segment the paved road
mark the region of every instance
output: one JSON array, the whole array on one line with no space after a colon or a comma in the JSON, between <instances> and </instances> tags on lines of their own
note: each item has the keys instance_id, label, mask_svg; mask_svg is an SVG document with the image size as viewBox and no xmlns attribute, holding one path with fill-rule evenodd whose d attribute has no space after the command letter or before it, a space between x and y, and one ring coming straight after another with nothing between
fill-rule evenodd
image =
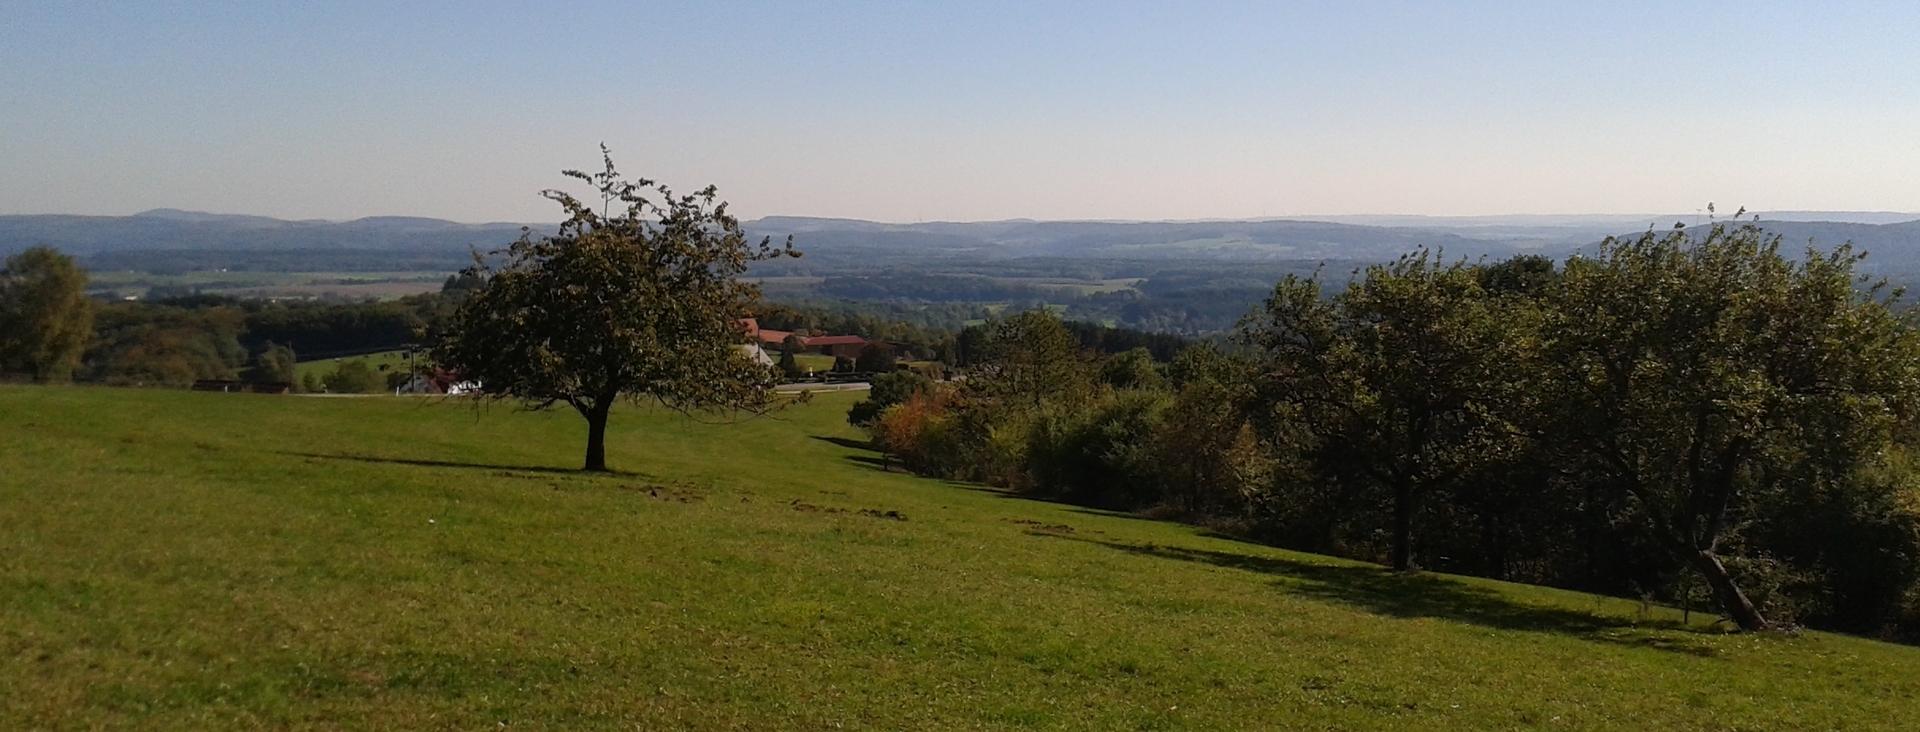
<instances>
[{"instance_id":1,"label":"paved road","mask_svg":"<svg viewBox=\"0 0 1920 732\"><path fill-rule=\"evenodd\" d=\"M814 392L857 391L871 389L870 384L866 382L850 382L846 383L798 383L778 385L773 389L777 392Z\"/></svg>"}]
</instances>

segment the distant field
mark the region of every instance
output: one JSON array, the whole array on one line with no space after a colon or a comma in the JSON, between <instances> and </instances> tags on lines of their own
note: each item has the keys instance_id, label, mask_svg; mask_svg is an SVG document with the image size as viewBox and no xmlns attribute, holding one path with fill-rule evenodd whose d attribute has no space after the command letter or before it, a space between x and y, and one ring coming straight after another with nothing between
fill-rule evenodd
<instances>
[{"instance_id":1,"label":"distant field","mask_svg":"<svg viewBox=\"0 0 1920 732\"><path fill-rule=\"evenodd\" d=\"M990 277L993 281L1004 284L1026 286L1060 291L1075 296L1116 292L1133 289L1143 278L1124 278L1097 280L1039 277Z\"/></svg>"},{"instance_id":2,"label":"distant field","mask_svg":"<svg viewBox=\"0 0 1920 732\"><path fill-rule=\"evenodd\" d=\"M801 368L814 372L831 370L836 360L835 357L821 354L795 354L795 360Z\"/></svg>"},{"instance_id":3,"label":"distant field","mask_svg":"<svg viewBox=\"0 0 1920 732\"><path fill-rule=\"evenodd\" d=\"M408 362L405 351L396 350L365 355L297 362L295 368L296 378L304 379L309 372L321 377L336 370L341 362L348 361L364 361L377 372L386 373L379 368L384 365L388 371L407 372Z\"/></svg>"},{"instance_id":4,"label":"distant field","mask_svg":"<svg viewBox=\"0 0 1920 732\"><path fill-rule=\"evenodd\" d=\"M391 299L411 294L438 291L448 273L412 271L382 272L289 272L201 271L170 275L123 271L97 271L89 273L89 290L96 293L141 296L153 287L183 287L239 297L285 298L333 297Z\"/></svg>"},{"instance_id":5,"label":"distant field","mask_svg":"<svg viewBox=\"0 0 1920 732\"><path fill-rule=\"evenodd\" d=\"M637 729L1684 729L1717 730L1909 729L1920 716L1920 649L1821 633L1745 636L1679 626L1677 612L1622 600L1452 576L1391 574L1376 567L1215 538L1193 528L1012 497L993 489L884 472L842 416L854 397L830 394L771 418L721 424L632 407L616 411L608 445L616 476L576 474L584 423L568 411L533 413L433 399L331 399L150 390L3 386L0 390L0 728Z\"/></svg>"}]
</instances>

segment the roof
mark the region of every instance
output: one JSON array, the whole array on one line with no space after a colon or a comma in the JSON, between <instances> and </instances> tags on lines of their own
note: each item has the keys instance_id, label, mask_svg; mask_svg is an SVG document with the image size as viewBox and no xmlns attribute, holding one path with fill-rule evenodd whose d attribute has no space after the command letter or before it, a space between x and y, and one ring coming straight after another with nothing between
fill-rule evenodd
<instances>
[{"instance_id":1,"label":"roof","mask_svg":"<svg viewBox=\"0 0 1920 732\"><path fill-rule=\"evenodd\" d=\"M759 341L763 343L782 343L793 334L789 331L762 329L757 332Z\"/></svg>"},{"instance_id":2,"label":"roof","mask_svg":"<svg viewBox=\"0 0 1920 732\"><path fill-rule=\"evenodd\" d=\"M838 335L836 336L817 336L804 339L803 345L810 347L817 346L846 345L863 345L867 343L866 339L856 335Z\"/></svg>"}]
</instances>

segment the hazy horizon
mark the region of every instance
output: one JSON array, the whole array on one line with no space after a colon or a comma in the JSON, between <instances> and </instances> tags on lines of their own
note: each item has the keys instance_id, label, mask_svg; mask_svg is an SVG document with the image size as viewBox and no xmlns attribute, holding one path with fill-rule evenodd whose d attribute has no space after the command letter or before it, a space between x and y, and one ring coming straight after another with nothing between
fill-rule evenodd
<instances>
[{"instance_id":1,"label":"hazy horizon","mask_svg":"<svg viewBox=\"0 0 1920 732\"><path fill-rule=\"evenodd\" d=\"M1328 221L1371 219L1428 219L1459 224L1475 220L1521 220L1536 219L1566 222L1581 220L1661 219L1668 218L1709 220L1717 216L1703 209L1683 212L1595 212L1515 213L1446 215L1373 212L1346 214L1291 214L1243 217L1160 218L1091 218L1051 219L1037 218L892 220L777 212L741 218L745 221L771 219L844 220L894 226L950 224L987 224L1013 222L1078 223L1238 223L1272 221ZM391 218L427 218L471 225L545 223L551 218L507 219L455 219L399 213L385 213L341 218L331 217L288 218L238 211L210 211L166 206L121 213L82 213L62 211L26 212L0 212L0 216L85 216L120 217L174 213L226 217L262 217L294 222L344 223L364 219ZM1789 216L1791 221L1822 214L1844 215L1853 218L1876 217L1903 220L1909 217L1920 221L1920 211L1854 210L1781 210L1777 211L1746 211L1746 216L1761 215ZM1735 209L1718 209L1717 219L1730 221Z\"/></svg>"},{"instance_id":2,"label":"hazy horizon","mask_svg":"<svg viewBox=\"0 0 1920 732\"><path fill-rule=\"evenodd\" d=\"M1920 6L1748 4L1723 9L1639 4L1238 6L1006 5L661 6L591 3L554 8L459 5L101 5L8 3L10 42L0 50L0 212L125 215L157 207L328 221L397 214L468 222L548 220L556 209L536 193L563 183L559 169L593 167L604 141L627 173L658 178L685 190L714 183L742 218L785 215L895 222L1030 220L1196 221L1356 216L1685 215L1713 201L1730 210L1920 211L1920 50Z\"/></svg>"}]
</instances>

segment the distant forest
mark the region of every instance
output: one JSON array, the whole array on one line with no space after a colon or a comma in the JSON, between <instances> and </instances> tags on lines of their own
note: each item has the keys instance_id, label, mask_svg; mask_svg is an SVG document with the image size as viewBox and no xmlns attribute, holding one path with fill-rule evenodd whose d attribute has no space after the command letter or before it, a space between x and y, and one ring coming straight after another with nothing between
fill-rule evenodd
<instances>
[{"instance_id":1,"label":"distant forest","mask_svg":"<svg viewBox=\"0 0 1920 732\"><path fill-rule=\"evenodd\" d=\"M1691 216L1339 217L1332 221L1074 222L1022 221L894 224L842 219L770 217L746 223L752 235L791 238L806 257L761 263L752 269L771 300L820 307L859 303L882 306L898 314L960 310L990 313L1046 308L1068 319L1197 337L1231 331L1285 276L1315 276L1331 290L1364 268L1416 249L1432 250L1445 259L1477 263L1531 253L1556 260L1591 254L1602 238L1705 222ZM424 218L382 217L342 222L304 221L159 210L126 217L0 216L0 254L46 244L74 256L90 271L181 275L198 272L453 272L521 235L523 224L463 224ZM1898 214L1825 212L1762 213L1759 225L1795 251L1810 244L1823 250L1848 242L1871 254L1862 269L1902 284L1920 280L1920 222Z\"/></svg>"}]
</instances>

